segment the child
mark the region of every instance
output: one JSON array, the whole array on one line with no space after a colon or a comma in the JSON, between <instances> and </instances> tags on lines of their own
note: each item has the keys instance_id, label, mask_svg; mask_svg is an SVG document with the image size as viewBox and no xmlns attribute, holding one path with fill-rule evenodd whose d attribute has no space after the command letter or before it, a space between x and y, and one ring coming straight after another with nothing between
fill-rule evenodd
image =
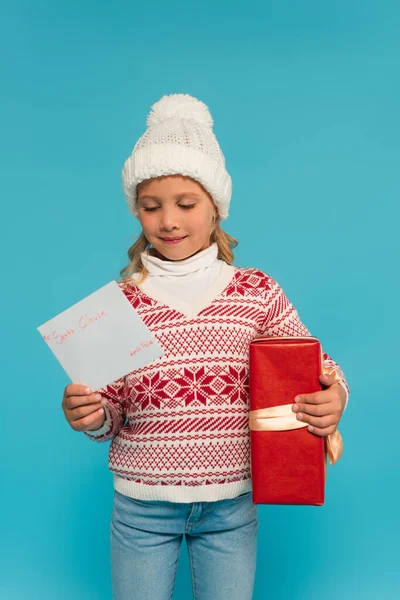
<instances>
[{"instance_id":1,"label":"child","mask_svg":"<svg viewBox=\"0 0 400 600\"><path fill-rule=\"evenodd\" d=\"M123 186L130 210L140 221L143 233L127 252L131 263L121 271L120 287L164 350L164 356L93 393L83 385L70 384L64 389L63 410L72 428L99 442L111 440L108 465L114 476L114 504L111 522L111 544L113 597L117 600L171 600L182 538L185 533L190 560L195 600L251 600L253 592L256 564L257 507L252 502L250 471L250 438L248 424L248 358L250 341L259 334L301 336L311 335L276 280L258 269L234 267L232 250L238 242L222 230L219 222L227 218L231 192L231 179L225 168L225 159L212 130L213 121L206 105L187 94L172 94L154 104L147 120L148 129L136 144L122 171ZM333 376L320 376L327 389L302 396L292 407L315 435L326 436L335 430L347 404L349 389L340 367L325 353L324 367L336 370L342 380L336 384Z\"/></svg>"}]
</instances>

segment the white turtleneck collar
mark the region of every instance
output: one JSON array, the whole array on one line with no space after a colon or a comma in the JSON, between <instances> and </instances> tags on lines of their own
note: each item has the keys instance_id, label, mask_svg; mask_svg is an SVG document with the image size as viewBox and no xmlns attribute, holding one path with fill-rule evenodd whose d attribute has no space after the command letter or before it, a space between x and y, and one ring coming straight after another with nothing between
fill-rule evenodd
<instances>
[{"instance_id":1,"label":"white turtleneck collar","mask_svg":"<svg viewBox=\"0 0 400 600\"><path fill-rule=\"evenodd\" d=\"M146 295L176 310L190 318L194 318L201 310L209 305L225 288L234 276L235 267L227 264L222 260L218 259L218 245L214 243L207 248L188 258L178 261L163 260L148 254L148 250L141 253L142 262L148 273L144 281L136 284ZM133 281L138 281L137 273L132 275Z\"/></svg>"},{"instance_id":2,"label":"white turtleneck collar","mask_svg":"<svg viewBox=\"0 0 400 600\"><path fill-rule=\"evenodd\" d=\"M150 277L159 276L159 277L172 276L180 277L203 270L212 266L217 261L218 251L218 243L214 243L205 249L185 259L176 261L164 260L149 254L149 250L145 250L141 255L142 263L147 270Z\"/></svg>"}]
</instances>

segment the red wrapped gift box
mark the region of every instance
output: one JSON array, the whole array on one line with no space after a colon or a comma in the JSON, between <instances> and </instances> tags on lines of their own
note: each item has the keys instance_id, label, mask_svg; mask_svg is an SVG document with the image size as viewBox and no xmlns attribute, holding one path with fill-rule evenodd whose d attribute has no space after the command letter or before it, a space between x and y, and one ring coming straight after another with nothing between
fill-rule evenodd
<instances>
[{"instance_id":1,"label":"red wrapped gift box","mask_svg":"<svg viewBox=\"0 0 400 600\"><path fill-rule=\"evenodd\" d=\"M313 393L326 388L319 382L319 376L324 372L322 348L318 339L314 337L297 337L261 336L253 340L250 345L250 411L249 416L251 451L251 463L253 503L261 504L323 505L326 468L326 454L330 436L324 437L310 433L305 425L296 419L296 414L292 411L295 395ZM340 435L337 429L333 435L335 443L342 444Z\"/></svg>"}]
</instances>

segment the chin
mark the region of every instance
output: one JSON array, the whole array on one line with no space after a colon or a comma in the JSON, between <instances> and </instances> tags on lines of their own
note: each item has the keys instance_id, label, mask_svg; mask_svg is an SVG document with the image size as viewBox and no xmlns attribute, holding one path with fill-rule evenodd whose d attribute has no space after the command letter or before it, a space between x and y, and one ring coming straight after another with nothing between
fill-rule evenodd
<instances>
[{"instance_id":1,"label":"chin","mask_svg":"<svg viewBox=\"0 0 400 600\"><path fill-rule=\"evenodd\" d=\"M197 251L191 252L193 251L184 251L176 249L175 251L164 251L164 252L160 250L159 253L163 255L166 259L177 261L182 260L186 260L184 259L188 258L197 252Z\"/></svg>"},{"instance_id":2,"label":"chin","mask_svg":"<svg viewBox=\"0 0 400 600\"><path fill-rule=\"evenodd\" d=\"M159 254L168 260L176 261L183 260L190 257L204 249L204 244L200 244L199 246L186 247L185 240L183 242L174 247L174 246L169 247L165 244L161 243L153 244L154 247Z\"/></svg>"}]
</instances>

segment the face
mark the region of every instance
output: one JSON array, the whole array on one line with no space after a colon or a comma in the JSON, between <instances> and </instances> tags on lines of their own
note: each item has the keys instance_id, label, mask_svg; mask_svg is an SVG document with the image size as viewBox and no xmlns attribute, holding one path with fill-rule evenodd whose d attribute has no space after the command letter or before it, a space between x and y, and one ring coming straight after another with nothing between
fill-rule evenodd
<instances>
[{"instance_id":1,"label":"face","mask_svg":"<svg viewBox=\"0 0 400 600\"><path fill-rule=\"evenodd\" d=\"M190 178L179 175L172 175L151 179L143 182L138 186L137 199L139 218L144 235L160 256L168 260L182 260L189 257L206 248L210 245L210 236L214 225L213 217L217 215L217 210L209 193L196 181Z\"/></svg>"}]
</instances>

